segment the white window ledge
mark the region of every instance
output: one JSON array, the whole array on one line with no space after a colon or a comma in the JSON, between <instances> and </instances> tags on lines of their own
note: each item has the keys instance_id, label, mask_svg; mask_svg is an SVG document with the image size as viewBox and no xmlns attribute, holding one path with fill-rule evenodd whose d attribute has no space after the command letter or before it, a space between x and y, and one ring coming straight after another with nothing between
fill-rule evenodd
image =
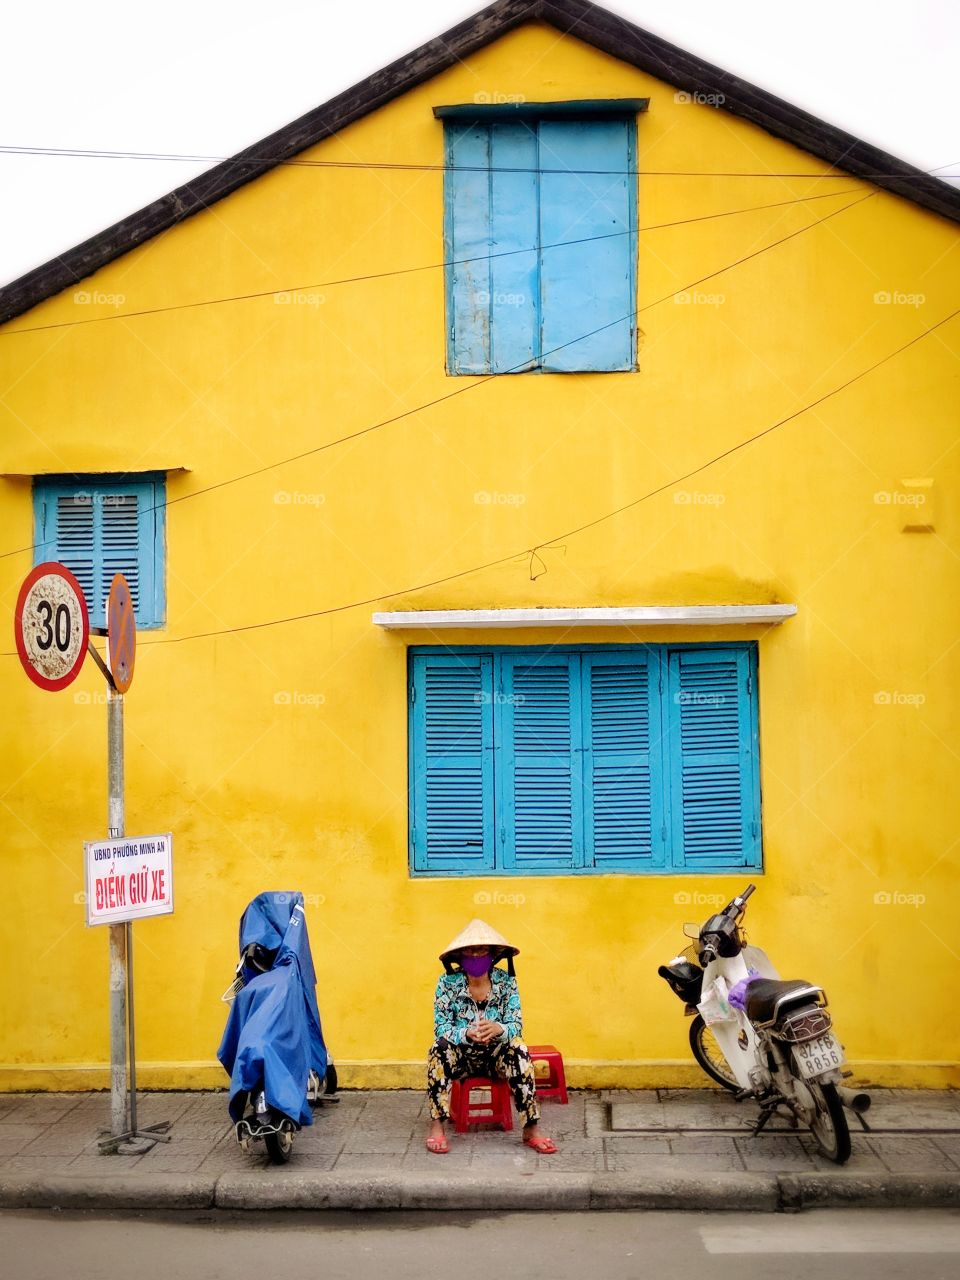
<instances>
[{"instance_id":1,"label":"white window ledge","mask_svg":"<svg viewBox=\"0 0 960 1280\"><path fill-rule=\"evenodd\" d=\"M472 610L434 610L379 612L372 615L372 624L387 629L469 629L601 626L659 626L776 625L797 614L796 604L764 604L760 605L715 605L570 608L531 608Z\"/></svg>"}]
</instances>

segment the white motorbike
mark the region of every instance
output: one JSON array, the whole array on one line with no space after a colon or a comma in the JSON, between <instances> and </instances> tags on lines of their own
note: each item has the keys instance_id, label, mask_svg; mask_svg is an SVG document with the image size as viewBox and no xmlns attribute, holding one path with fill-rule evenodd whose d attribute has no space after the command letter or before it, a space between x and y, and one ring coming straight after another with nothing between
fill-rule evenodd
<instances>
[{"instance_id":1,"label":"white motorbike","mask_svg":"<svg viewBox=\"0 0 960 1280\"><path fill-rule=\"evenodd\" d=\"M702 926L684 926L684 933L697 941L658 971L694 1016L690 1031L690 1047L699 1065L715 1081L741 1100L753 1099L761 1110L752 1132L759 1133L778 1111L786 1114L794 1128L801 1122L810 1130L823 1157L842 1165L852 1153L845 1106L854 1112L865 1130L863 1115L870 1105L869 1095L842 1087L844 1051L834 1032L823 988L802 980L782 981L762 949L747 945L742 925L746 902L756 887L751 884L719 913L710 917Z\"/></svg>"}]
</instances>

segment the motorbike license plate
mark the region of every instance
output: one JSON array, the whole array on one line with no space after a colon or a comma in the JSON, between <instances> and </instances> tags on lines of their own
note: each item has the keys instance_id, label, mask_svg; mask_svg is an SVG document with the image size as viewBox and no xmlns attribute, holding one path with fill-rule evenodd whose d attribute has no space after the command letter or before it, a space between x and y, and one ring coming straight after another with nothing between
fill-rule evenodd
<instances>
[{"instance_id":1,"label":"motorbike license plate","mask_svg":"<svg viewBox=\"0 0 960 1280\"><path fill-rule=\"evenodd\" d=\"M796 1058L802 1077L808 1079L840 1067L845 1062L841 1044L831 1032L814 1039L802 1042L794 1046Z\"/></svg>"}]
</instances>

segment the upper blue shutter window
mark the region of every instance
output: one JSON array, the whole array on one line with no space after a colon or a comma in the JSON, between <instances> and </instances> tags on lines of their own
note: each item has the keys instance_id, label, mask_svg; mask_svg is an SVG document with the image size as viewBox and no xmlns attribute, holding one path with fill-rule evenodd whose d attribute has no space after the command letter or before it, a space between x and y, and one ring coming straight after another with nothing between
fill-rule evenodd
<instances>
[{"instance_id":1,"label":"upper blue shutter window","mask_svg":"<svg viewBox=\"0 0 960 1280\"><path fill-rule=\"evenodd\" d=\"M92 626L105 626L104 603L116 572L123 573L130 587L137 625L146 628L162 626L165 614L164 530L165 486L163 475L155 473L132 480L101 476L47 479L38 477L34 482L35 538L35 563L52 560L62 563L74 573L83 589Z\"/></svg>"},{"instance_id":2,"label":"upper blue shutter window","mask_svg":"<svg viewBox=\"0 0 960 1280\"><path fill-rule=\"evenodd\" d=\"M411 858L415 874L541 874L627 872L724 872L761 866L759 774L755 644L682 645L418 650L411 653Z\"/></svg>"},{"instance_id":3,"label":"upper blue shutter window","mask_svg":"<svg viewBox=\"0 0 960 1280\"><path fill-rule=\"evenodd\" d=\"M447 364L450 374L473 374L539 371L614 371L635 369L636 200L635 125L634 118L509 118L446 121L445 248L447 287Z\"/></svg>"}]
</instances>

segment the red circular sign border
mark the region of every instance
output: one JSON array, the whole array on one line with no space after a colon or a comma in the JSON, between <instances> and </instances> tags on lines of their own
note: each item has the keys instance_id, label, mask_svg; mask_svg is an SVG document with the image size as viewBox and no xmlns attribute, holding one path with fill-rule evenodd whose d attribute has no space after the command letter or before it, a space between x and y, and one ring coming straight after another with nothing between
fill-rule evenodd
<instances>
[{"instance_id":1,"label":"red circular sign border","mask_svg":"<svg viewBox=\"0 0 960 1280\"><path fill-rule=\"evenodd\" d=\"M17 651L26 674L38 687L50 691L58 691L66 687L76 679L86 657L89 638L89 617L87 605L81 585L71 571L58 562L45 562L32 569L21 586L15 609L14 626ZM82 641L77 660L73 668L65 675L56 680L50 680L40 674L31 664L22 635L22 617L27 595L34 584L42 577L49 574L63 577L76 593L81 605L82 631Z\"/></svg>"}]
</instances>

